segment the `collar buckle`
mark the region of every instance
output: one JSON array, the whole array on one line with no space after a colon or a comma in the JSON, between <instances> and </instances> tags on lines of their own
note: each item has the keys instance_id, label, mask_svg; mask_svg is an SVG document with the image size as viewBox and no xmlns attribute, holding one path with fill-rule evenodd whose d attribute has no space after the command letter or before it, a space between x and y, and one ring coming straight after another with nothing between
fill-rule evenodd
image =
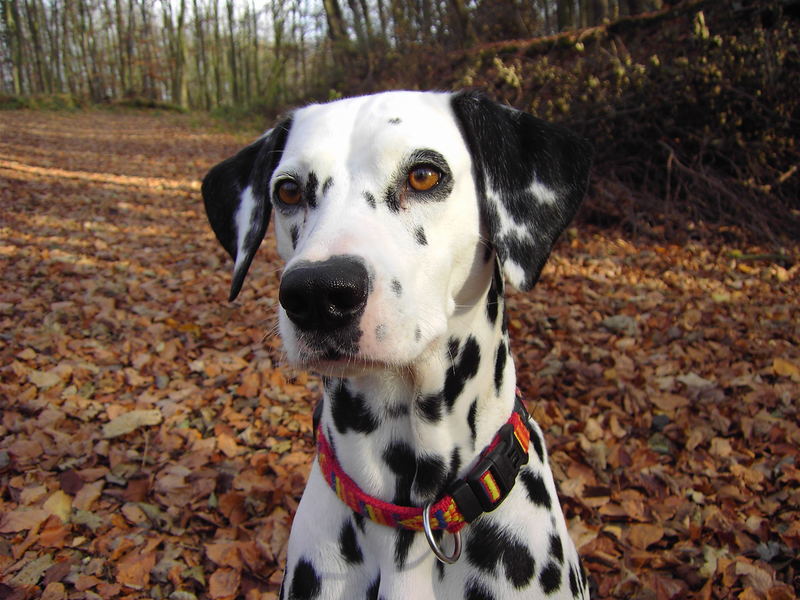
<instances>
[{"instance_id":1,"label":"collar buckle","mask_svg":"<svg viewBox=\"0 0 800 600\"><path fill-rule=\"evenodd\" d=\"M499 506L508 495L513 487L521 467L528 462L528 454L526 449L522 447L515 435L514 426L510 423L506 423L499 430L496 438L497 442L483 454L478 462L463 479L455 481L449 490L466 522L471 522L484 512L490 512Z\"/></svg>"}]
</instances>

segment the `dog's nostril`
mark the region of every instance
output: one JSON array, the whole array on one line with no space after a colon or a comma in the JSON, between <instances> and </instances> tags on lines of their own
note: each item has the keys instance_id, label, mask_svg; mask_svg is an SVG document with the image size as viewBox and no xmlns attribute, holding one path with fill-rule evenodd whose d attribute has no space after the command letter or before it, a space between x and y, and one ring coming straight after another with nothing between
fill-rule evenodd
<instances>
[{"instance_id":1,"label":"dog's nostril","mask_svg":"<svg viewBox=\"0 0 800 600\"><path fill-rule=\"evenodd\" d=\"M280 284L279 300L290 319L300 328L306 330L321 330L339 328L347 325L360 315L366 304L368 292L368 274L362 262L355 257L336 257L316 263L301 263L284 274Z\"/></svg>"},{"instance_id":2,"label":"dog's nostril","mask_svg":"<svg viewBox=\"0 0 800 600\"><path fill-rule=\"evenodd\" d=\"M308 313L310 309L310 304L307 300L307 296L301 290L294 287L281 285L279 296L279 302L290 315L303 315Z\"/></svg>"},{"instance_id":3,"label":"dog's nostril","mask_svg":"<svg viewBox=\"0 0 800 600\"><path fill-rule=\"evenodd\" d=\"M329 310L344 314L353 310L356 310L362 306L366 298L366 290L359 287L353 287L346 284L343 288L330 290L328 297Z\"/></svg>"}]
</instances>

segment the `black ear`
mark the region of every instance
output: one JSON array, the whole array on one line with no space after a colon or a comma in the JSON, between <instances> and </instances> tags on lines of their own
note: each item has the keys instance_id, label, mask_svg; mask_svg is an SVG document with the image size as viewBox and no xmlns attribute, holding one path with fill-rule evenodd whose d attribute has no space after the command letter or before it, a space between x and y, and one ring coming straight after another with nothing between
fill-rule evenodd
<instances>
[{"instance_id":1,"label":"black ear","mask_svg":"<svg viewBox=\"0 0 800 600\"><path fill-rule=\"evenodd\" d=\"M205 177L202 184L202 194L208 219L219 241L234 260L234 270L229 300L235 299L241 289L244 278L267 229L271 208L268 185L273 172L281 157L291 125L291 119L287 119L268 132L258 140L235 155L212 168Z\"/></svg>"},{"instance_id":2,"label":"black ear","mask_svg":"<svg viewBox=\"0 0 800 600\"><path fill-rule=\"evenodd\" d=\"M575 214L585 192L591 163L591 148L588 142L562 127L543 121L523 112L498 104L479 93L464 92L453 95L452 107L473 160L473 169L482 215L507 280L519 290L529 290L536 282L556 239Z\"/></svg>"}]
</instances>

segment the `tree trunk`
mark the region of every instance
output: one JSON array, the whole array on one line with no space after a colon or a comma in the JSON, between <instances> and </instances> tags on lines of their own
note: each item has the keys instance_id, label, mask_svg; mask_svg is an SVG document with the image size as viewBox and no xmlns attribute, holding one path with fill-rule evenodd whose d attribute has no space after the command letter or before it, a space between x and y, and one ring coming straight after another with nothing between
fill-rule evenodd
<instances>
[{"instance_id":1,"label":"tree trunk","mask_svg":"<svg viewBox=\"0 0 800 600\"><path fill-rule=\"evenodd\" d=\"M30 39L30 44L29 49L33 56L33 61L35 76L35 92L41 93L48 92L43 54L44 50L40 39L39 28L39 18L36 4L36 0L24 0L24 6Z\"/></svg>"},{"instance_id":2,"label":"tree trunk","mask_svg":"<svg viewBox=\"0 0 800 600\"><path fill-rule=\"evenodd\" d=\"M465 46L470 46L476 44L477 37L474 29L469 11L464 0L450 0L456 25L456 33L458 37L462 41L460 45Z\"/></svg>"},{"instance_id":3,"label":"tree trunk","mask_svg":"<svg viewBox=\"0 0 800 600\"><path fill-rule=\"evenodd\" d=\"M219 0L213 0L214 14L214 41L213 64L215 88L215 92L216 106L221 106L223 102L222 73L222 40L219 15Z\"/></svg>"},{"instance_id":4,"label":"tree trunk","mask_svg":"<svg viewBox=\"0 0 800 600\"><path fill-rule=\"evenodd\" d=\"M115 0L115 15L116 33L117 41L115 51L117 62L118 73L122 94L124 96L130 94L130 84L125 57L125 28L123 22L123 9L121 4L121 0Z\"/></svg>"},{"instance_id":5,"label":"tree trunk","mask_svg":"<svg viewBox=\"0 0 800 600\"><path fill-rule=\"evenodd\" d=\"M208 87L208 72L207 53L204 26L197 0L193 0L195 32L197 46L195 52L196 66L198 78L199 92L199 97L205 110L210 110L211 106L211 100Z\"/></svg>"},{"instance_id":6,"label":"tree trunk","mask_svg":"<svg viewBox=\"0 0 800 600\"><path fill-rule=\"evenodd\" d=\"M240 100L240 85L237 64L237 58L234 26L234 5L233 0L226 0L226 6L228 18L229 40L229 62L231 73L233 100L234 105L238 104Z\"/></svg>"},{"instance_id":7,"label":"tree trunk","mask_svg":"<svg viewBox=\"0 0 800 600\"><path fill-rule=\"evenodd\" d=\"M573 0L557 0L556 10L557 8L557 23L559 32L574 28L575 24L574 15L574 9Z\"/></svg>"},{"instance_id":8,"label":"tree trunk","mask_svg":"<svg viewBox=\"0 0 800 600\"><path fill-rule=\"evenodd\" d=\"M609 17L609 11L608 0L592 0L592 20L594 25L600 25Z\"/></svg>"},{"instance_id":9,"label":"tree trunk","mask_svg":"<svg viewBox=\"0 0 800 600\"><path fill-rule=\"evenodd\" d=\"M18 96L23 94L23 54L22 50L23 42L23 34L21 30L21 24L18 4L17 0L2 0L2 15L4 28L7 33L11 56L12 66L11 66L13 93Z\"/></svg>"}]
</instances>

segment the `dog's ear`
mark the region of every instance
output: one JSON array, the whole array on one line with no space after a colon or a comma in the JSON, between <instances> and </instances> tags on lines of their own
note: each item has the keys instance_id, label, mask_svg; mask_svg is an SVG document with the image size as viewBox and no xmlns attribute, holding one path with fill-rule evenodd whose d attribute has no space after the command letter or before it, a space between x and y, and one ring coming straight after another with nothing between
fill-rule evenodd
<instances>
[{"instance_id":1,"label":"dog's ear","mask_svg":"<svg viewBox=\"0 0 800 600\"><path fill-rule=\"evenodd\" d=\"M271 207L269 195L269 181L281 157L291 125L291 119L287 119L235 155L212 168L205 177L202 184L202 194L208 219L217 238L234 261L234 269L229 300L233 300L238 294L253 258L264 236L269 222Z\"/></svg>"},{"instance_id":2,"label":"dog's ear","mask_svg":"<svg viewBox=\"0 0 800 600\"><path fill-rule=\"evenodd\" d=\"M507 280L519 290L529 290L536 282L556 239L575 214L585 192L591 163L591 148L588 142L562 127L543 121L523 112L498 104L479 93L462 92L452 96L452 107L471 155L482 216Z\"/></svg>"}]
</instances>

